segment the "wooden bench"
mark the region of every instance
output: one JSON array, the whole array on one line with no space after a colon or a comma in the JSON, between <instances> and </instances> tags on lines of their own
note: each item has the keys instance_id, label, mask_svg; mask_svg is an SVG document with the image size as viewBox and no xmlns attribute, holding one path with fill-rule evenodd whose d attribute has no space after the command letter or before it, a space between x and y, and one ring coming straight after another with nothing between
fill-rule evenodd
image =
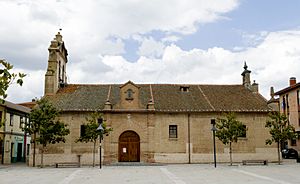
<instances>
[{"instance_id":1,"label":"wooden bench","mask_svg":"<svg viewBox=\"0 0 300 184\"><path fill-rule=\"evenodd\" d=\"M268 160L244 160L242 161L243 165L250 164L259 164L268 165Z\"/></svg>"},{"instance_id":2,"label":"wooden bench","mask_svg":"<svg viewBox=\"0 0 300 184\"><path fill-rule=\"evenodd\" d=\"M62 162L58 163L55 163L55 166L56 168L61 167L80 167L80 166L79 162Z\"/></svg>"}]
</instances>

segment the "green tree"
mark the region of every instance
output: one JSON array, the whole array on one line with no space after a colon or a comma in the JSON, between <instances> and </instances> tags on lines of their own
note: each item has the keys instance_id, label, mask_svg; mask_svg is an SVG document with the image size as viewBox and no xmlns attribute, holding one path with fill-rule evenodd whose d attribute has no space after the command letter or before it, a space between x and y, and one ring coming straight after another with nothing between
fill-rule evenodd
<instances>
[{"instance_id":1,"label":"green tree","mask_svg":"<svg viewBox=\"0 0 300 184\"><path fill-rule=\"evenodd\" d=\"M12 73L11 70L13 69L13 65L2 59L0 59L1 68L0 69L0 99L1 103L4 103L4 99L7 97L7 93L6 92L10 85L13 84L14 81L21 86L22 86L23 82L23 78L27 75L26 74L20 73Z\"/></svg>"},{"instance_id":2,"label":"green tree","mask_svg":"<svg viewBox=\"0 0 300 184\"><path fill-rule=\"evenodd\" d=\"M103 120L103 116L102 114L98 112L93 112L95 113L91 113L89 117L86 118L86 120L87 124L84 125L85 129L84 130L84 134L75 141L76 142L86 142L84 143L92 142L93 144L93 168L95 165L95 156L96 144L97 140L99 137L99 135L102 140L104 134L105 135L109 135L109 134L112 130L112 128L108 128ZM102 126L104 130L103 132L97 131L98 126L99 128L98 119L102 119Z\"/></svg>"},{"instance_id":3,"label":"green tree","mask_svg":"<svg viewBox=\"0 0 300 184\"><path fill-rule=\"evenodd\" d=\"M297 138L297 133L296 135L295 129L291 124L290 126L288 119L284 114L280 114L279 112L272 112L269 114L269 118L267 121L265 127L269 128L269 132L271 136L271 138L266 140L266 144L272 145L271 144L274 142L278 143L277 144L278 160L278 164L280 164L281 163L280 158L280 151L281 143L286 141L290 139L294 139Z\"/></svg>"},{"instance_id":4,"label":"green tree","mask_svg":"<svg viewBox=\"0 0 300 184\"><path fill-rule=\"evenodd\" d=\"M224 116L226 117L222 118L218 118L217 120L216 127L217 128L216 135L221 142L226 145L229 144L230 164L231 166L232 164L232 144L233 142L237 142L239 137L241 137L245 135L247 130L246 126L241 122L237 120L235 114L230 112L231 113L225 113Z\"/></svg>"},{"instance_id":5,"label":"green tree","mask_svg":"<svg viewBox=\"0 0 300 184\"><path fill-rule=\"evenodd\" d=\"M30 125L25 128L25 131L29 133L34 135L33 139L34 145L33 165L35 166L35 154L36 142L38 142L42 144L41 155L41 167L43 167L43 157L44 151L48 143L49 144L53 144L61 142L65 142L65 136L69 134L70 132L66 125L57 118L59 114L59 112L46 98L42 98L42 99L37 101L37 106L31 111L30 116L30 121L31 121Z\"/></svg>"}]
</instances>

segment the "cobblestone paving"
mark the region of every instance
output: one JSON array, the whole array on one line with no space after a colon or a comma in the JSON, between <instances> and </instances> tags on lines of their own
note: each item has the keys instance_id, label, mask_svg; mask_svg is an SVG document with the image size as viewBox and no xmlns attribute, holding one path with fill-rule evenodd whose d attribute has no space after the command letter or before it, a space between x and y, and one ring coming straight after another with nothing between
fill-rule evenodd
<instances>
[{"instance_id":1,"label":"cobblestone paving","mask_svg":"<svg viewBox=\"0 0 300 184\"><path fill-rule=\"evenodd\" d=\"M258 165L252 166L241 166L243 165L229 166L226 164L218 164L216 169L212 164L187 164L144 166L104 166L101 170L97 167L65 168L34 168L21 165L0 166L0 183L45 184L92 184L96 183L115 184L127 183L140 184L156 184L160 183L167 184L197 184L201 183L206 184L210 183L217 184L300 184L300 163L293 162L289 162L282 165L270 164L267 166Z\"/></svg>"}]
</instances>

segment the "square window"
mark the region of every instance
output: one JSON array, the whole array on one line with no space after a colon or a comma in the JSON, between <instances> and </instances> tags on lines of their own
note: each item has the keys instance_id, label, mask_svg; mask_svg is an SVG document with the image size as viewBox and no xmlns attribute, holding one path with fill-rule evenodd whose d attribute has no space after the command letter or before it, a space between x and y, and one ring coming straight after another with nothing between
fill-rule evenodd
<instances>
[{"instance_id":1,"label":"square window","mask_svg":"<svg viewBox=\"0 0 300 184\"><path fill-rule=\"evenodd\" d=\"M169 125L169 138L178 138L177 135L177 125Z\"/></svg>"}]
</instances>

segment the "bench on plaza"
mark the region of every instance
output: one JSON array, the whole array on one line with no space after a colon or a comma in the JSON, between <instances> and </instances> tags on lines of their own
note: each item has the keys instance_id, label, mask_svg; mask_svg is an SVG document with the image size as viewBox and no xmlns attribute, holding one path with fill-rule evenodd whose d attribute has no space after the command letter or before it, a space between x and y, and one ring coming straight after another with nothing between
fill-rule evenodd
<instances>
[{"instance_id":1,"label":"bench on plaza","mask_svg":"<svg viewBox=\"0 0 300 184\"><path fill-rule=\"evenodd\" d=\"M80 163L78 162L58 162L60 163L55 163L55 166L56 168L61 167L80 167Z\"/></svg>"},{"instance_id":2,"label":"bench on plaza","mask_svg":"<svg viewBox=\"0 0 300 184\"><path fill-rule=\"evenodd\" d=\"M243 165L252 164L259 164L268 165L268 160L244 160L242 161Z\"/></svg>"}]
</instances>

